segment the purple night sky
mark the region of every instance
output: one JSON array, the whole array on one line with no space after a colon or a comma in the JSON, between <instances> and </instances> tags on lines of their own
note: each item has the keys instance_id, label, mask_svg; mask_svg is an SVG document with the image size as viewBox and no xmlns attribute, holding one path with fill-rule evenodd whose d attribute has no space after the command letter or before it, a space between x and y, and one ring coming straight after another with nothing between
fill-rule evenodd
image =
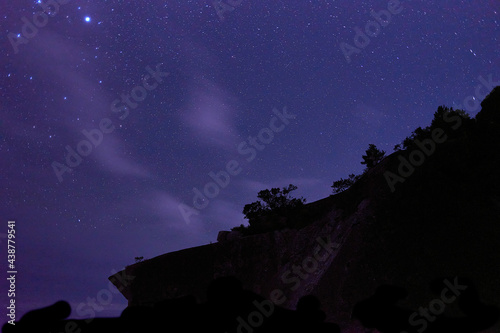
<instances>
[{"instance_id":1,"label":"purple night sky","mask_svg":"<svg viewBox=\"0 0 500 333\"><path fill-rule=\"evenodd\" d=\"M141 2L110 0L89 1L61 0L55 8L55 0L18 0L1 3L0 141L2 197L0 235L2 254L1 305L7 305L7 221L16 220L16 291L17 319L28 310L66 299L73 306L72 318L90 317L90 299L112 295L111 299L93 308L96 316L118 316L127 304L125 298L114 289L109 293L107 277L140 257L151 258L164 253L216 241L218 231L244 224L242 206L256 200L257 191L292 184L299 186L293 196L304 196L309 203L330 195L333 181L362 171L361 156L371 142L388 153L418 126L428 126L439 104L461 108L474 115L479 111L478 104L500 79L499 62L500 8L497 0L469 1L356 1L332 0L306 1L153 1ZM209 192L204 201L195 197L195 189ZM219 175L218 184L208 175L212 172ZM229 181L219 171L230 170Z\"/></svg>"}]
</instances>

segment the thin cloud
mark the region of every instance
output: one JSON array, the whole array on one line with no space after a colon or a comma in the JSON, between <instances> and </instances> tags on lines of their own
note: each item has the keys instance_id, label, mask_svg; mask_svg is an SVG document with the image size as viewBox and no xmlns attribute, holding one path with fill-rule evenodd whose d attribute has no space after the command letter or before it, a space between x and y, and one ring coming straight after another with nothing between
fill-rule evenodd
<instances>
[{"instance_id":1,"label":"thin cloud","mask_svg":"<svg viewBox=\"0 0 500 333\"><path fill-rule=\"evenodd\" d=\"M103 134L107 137L103 138L102 144L96 147L93 153L100 165L101 165L108 171L114 174L120 175L131 176L139 178L150 178L152 175L149 170L129 157L126 157L126 153L123 148L126 144L121 140L116 137L109 134Z\"/></svg>"},{"instance_id":2,"label":"thin cloud","mask_svg":"<svg viewBox=\"0 0 500 333\"><path fill-rule=\"evenodd\" d=\"M200 83L194 83L190 95L190 99L187 104L183 113L183 121L191 130L193 135L199 143L210 145L227 149L233 149L238 138L234 118L235 113L234 104L234 99L225 91L214 83L206 79L202 79Z\"/></svg>"}]
</instances>

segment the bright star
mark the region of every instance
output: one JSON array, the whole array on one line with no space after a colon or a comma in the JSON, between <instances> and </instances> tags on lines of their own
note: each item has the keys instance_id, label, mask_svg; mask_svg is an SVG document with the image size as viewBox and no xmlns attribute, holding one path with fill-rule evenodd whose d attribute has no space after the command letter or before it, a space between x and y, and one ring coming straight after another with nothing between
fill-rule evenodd
<instances>
[{"instance_id":1,"label":"bright star","mask_svg":"<svg viewBox=\"0 0 500 333\"><path fill-rule=\"evenodd\" d=\"M88 16L86 16L85 19L86 22L90 22L91 20L92 19Z\"/></svg>"}]
</instances>

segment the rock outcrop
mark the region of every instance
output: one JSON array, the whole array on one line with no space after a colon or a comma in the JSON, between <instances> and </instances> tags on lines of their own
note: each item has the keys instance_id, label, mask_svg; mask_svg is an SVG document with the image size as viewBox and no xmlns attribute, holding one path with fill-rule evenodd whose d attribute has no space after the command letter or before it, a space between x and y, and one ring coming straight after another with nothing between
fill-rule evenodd
<instances>
[{"instance_id":1,"label":"rock outcrop","mask_svg":"<svg viewBox=\"0 0 500 333\"><path fill-rule=\"evenodd\" d=\"M500 188L499 124L496 120L500 111L499 98L500 90L498 86L482 103L483 109L478 117L481 121L471 123L460 137L437 144L433 153L425 156L425 160L391 192L386 177L388 171L397 174L403 156L412 152L394 152L368 171L349 189L339 194L305 205L305 209L313 210L319 218L301 229L285 229L248 236L233 232L220 232L216 243L169 253L126 267L125 274L136 277L126 287L114 276L109 277L128 300L130 305L151 304L162 300L190 294L204 302L207 286L215 277L230 275L237 277L244 287L286 307L294 309L300 297L309 294L317 296L329 320L338 323L345 331L356 325L350 315L356 303L371 296L380 285L397 285L407 290L409 296L400 302L400 306L412 309L429 306L430 302L441 296L429 286L432 281L465 277L474 282L479 296L483 302L500 307ZM451 304L445 309L448 315L461 316L459 306ZM484 135L487 126L487 133L497 133L494 137Z\"/></svg>"}]
</instances>

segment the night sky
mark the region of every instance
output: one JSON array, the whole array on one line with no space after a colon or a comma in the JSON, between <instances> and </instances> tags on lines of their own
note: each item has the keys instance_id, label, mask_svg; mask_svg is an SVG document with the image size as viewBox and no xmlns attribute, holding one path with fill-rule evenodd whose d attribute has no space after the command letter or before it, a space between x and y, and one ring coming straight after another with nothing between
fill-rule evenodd
<instances>
[{"instance_id":1,"label":"night sky","mask_svg":"<svg viewBox=\"0 0 500 333\"><path fill-rule=\"evenodd\" d=\"M7 274L7 220L16 220L17 314L64 299L73 306L72 318L90 317L89 299L112 295L112 299L93 308L96 316L118 316L127 304L122 294L103 292L109 285L107 277L140 257L151 258L164 253L215 242L218 232L246 223L242 213L243 205L255 201L260 190L293 184L299 187L293 194L312 202L332 194L332 181L363 170L360 157L372 142L388 153L418 126L428 126L439 104L466 109L473 117L479 110L479 103L500 79L499 61L500 7L497 0L467 1L307 1L225 1L216 6L210 1L94 1L60 0L61 5L48 7L52 0L2 1L0 8L1 25L0 120L1 208L2 276ZM7 304L6 281L2 278L0 302Z\"/></svg>"}]
</instances>

